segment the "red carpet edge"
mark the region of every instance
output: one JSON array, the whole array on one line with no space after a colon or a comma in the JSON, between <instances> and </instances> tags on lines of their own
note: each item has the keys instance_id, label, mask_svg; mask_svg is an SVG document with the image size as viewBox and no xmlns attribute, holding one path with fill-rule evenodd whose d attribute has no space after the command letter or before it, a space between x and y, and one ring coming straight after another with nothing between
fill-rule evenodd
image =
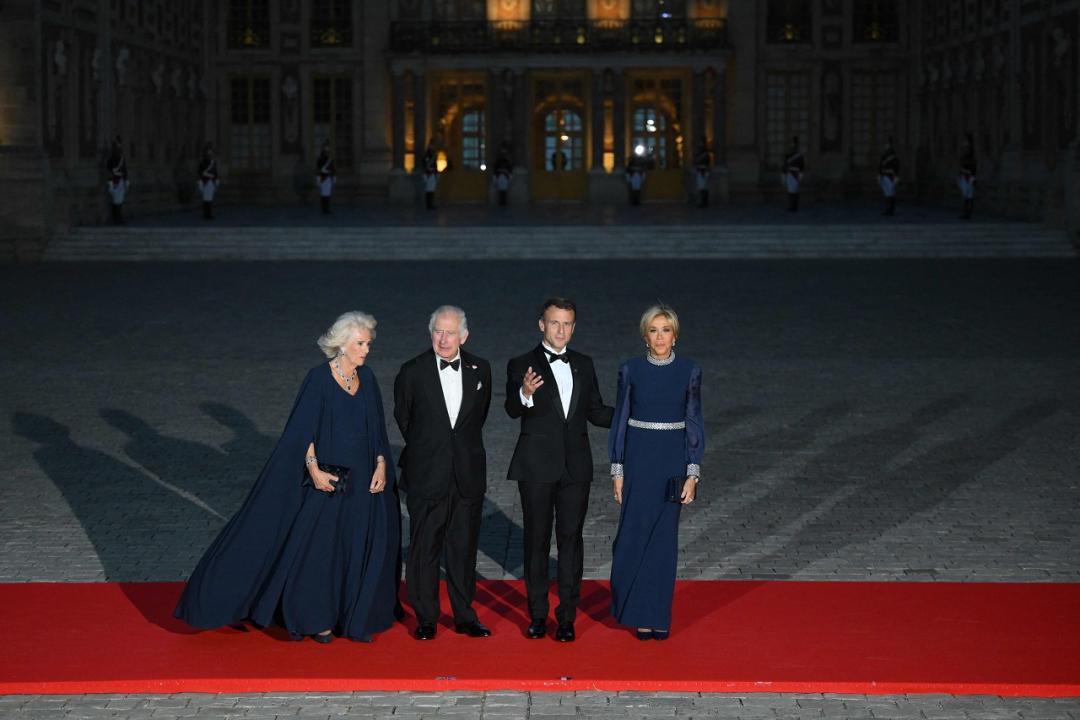
<instances>
[{"instance_id":1,"label":"red carpet edge","mask_svg":"<svg viewBox=\"0 0 1080 720\"><path fill-rule=\"evenodd\" d=\"M0 662L0 694L336 692L340 691L620 691L820 693L883 695L928 693L1059 697L1080 696L1080 584L887 582L685 581L678 583L671 639L641 643L608 617L609 592L605 582L585 581L577 624L578 640L568 644L522 637L528 621L521 581L482 581L476 594L480 619L494 629L492 638L476 639L455 635L445 615L436 640L421 644L411 638L412 616L367 644L338 640L325 647L309 641L289 643L281 629L193 631L170 616L181 587L180 583L46 583L0 584L0 611L11 629Z\"/></svg>"}]
</instances>

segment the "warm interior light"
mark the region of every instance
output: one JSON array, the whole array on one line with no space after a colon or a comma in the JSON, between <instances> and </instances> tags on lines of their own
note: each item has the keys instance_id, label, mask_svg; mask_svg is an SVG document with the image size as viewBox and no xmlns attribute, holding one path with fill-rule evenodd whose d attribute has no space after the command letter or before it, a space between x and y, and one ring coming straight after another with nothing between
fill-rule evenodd
<instances>
[{"instance_id":1,"label":"warm interior light","mask_svg":"<svg viewBox=\"0 0 1080 720\"><path fill-rule=\"evenodd\" d=\"M411 173L415 168L415 153L409 152L405 153L404 160L404 167L405 171Z\"/></svg>"},{"instance_id":2,"label":"warm interior light","mask_svg":"<svg viewBox=\"0 0 1080 720\"><path fill-rule=\"evenodd\" d=\"M644 156L646 149L644 145L638 144L634 149L634 153L639 156Z\"/></svg>"},{"instance_id":3,"label":"warm interior light","mask_svg":"<svg viewBox=\"0 0 1080 720\"><path fill-rule=\"evenodd\" d=\"M487 168L486 163L481 163L479 167L480 170L482 171L486 171Z\"/></svg>"},{"instance_id":4,"label":"warm interior light","mask_svg":"<svg viewBox=\"0 0 1080 720\"><path fill-rule=\"evenodd\" d=\"M436 165L437 171L441 173L441 172L445 171L448 165L448 160L446 152L442 150L437 152L436 161Z\"/></svg>"}]
</instances>

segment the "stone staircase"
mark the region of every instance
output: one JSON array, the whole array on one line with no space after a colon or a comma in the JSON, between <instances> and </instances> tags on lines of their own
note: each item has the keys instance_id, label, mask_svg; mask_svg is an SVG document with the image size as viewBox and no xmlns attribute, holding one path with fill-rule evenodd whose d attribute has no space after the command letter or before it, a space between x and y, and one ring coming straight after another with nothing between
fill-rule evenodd
<instances>
[{"instance_id":1,"label":"stone staircase","mask_svg":"<svg viewBox=\"0 0 1080 720\"><path fill-rule=\"evenodd\" d=\"M488 259L617 259L684 258L688 259L879 258L1076 257L1077 253L1065 232L1025 223L957 222L917 224L841 224L585 225L472 226L244 227L98 227L77 229L48 243L43 261L258 261L305 260L322 261Z\"/></svg>"}]
</instances>

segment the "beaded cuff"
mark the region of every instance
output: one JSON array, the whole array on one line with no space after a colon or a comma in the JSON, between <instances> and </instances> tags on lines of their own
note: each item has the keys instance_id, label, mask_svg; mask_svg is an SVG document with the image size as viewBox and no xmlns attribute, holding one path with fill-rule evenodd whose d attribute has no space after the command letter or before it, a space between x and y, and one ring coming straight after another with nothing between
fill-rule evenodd
<instances>
[{"instance_id":1,"label":"beaded cuff","mask_svg":"<svg viewBox=\"0 0 1080 720\"><path fill-rule=\"evenodd\" d=\"M688 464L687 467L686 473L688 477L692 476L695 477L700 478L700 474L701 470L699 464Z\"/></svg>"},{"instance_id":2,"label":"beaded cuff","mask_svg":"<svg viewBox=\"0 0 1080 720\"><path fill-rule=\"evenodd\" d=\"M623 463L611 463L611 477L622 477L624 474Z\"/></svg>"}]
</instances>

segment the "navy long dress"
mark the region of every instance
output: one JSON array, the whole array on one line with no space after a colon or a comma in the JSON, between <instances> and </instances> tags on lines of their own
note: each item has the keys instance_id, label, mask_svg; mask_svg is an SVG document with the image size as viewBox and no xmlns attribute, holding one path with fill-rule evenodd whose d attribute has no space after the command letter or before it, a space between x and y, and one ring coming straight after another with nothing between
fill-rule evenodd
<instances>
[{"instance_id":1,"label":"navy long dress","mask_svg":"<svg viewBox=\"0 0 1080 720\"><path fill-rule=\"evenodd\" d=\"M636 358L623 363L619 370L616 410L608 441L612 464L621 464L624 480L619 526L614 543L611 576L612 614L619 623L630 627L669 630L678 556L678 525L682 504L666 500L667 481L674 477L684 481L688 474L699 475L704 448L704 435L701 402L701 371L693 361L673 356L668 364L658 364L650 358Z\"/></svg>"},{"instance_id":2,"label":"navy long dress","mask_svg":"<svg viewBox=\"0 0 1080 720\"><path fill-rule=\"evenodd\" d=\"M352 396L337 384L328 365L319 365L308 372L279 442L243 504L209 548L192 573L174 615L197 628L214 628L247 620L262 626L279 624L295 635L312 635L331 629L335 634L363 641L392 625L395 600L400 514L393 490L395 481L380 392L373 373L367 366L358 367L359 390ZM304 485L306 449L313 442L319 461L352 469L345 488L329 494ZM386 460L387 488L381 493L370 493L369 485L380 453Z\"/></svg>"}]
</instances>

